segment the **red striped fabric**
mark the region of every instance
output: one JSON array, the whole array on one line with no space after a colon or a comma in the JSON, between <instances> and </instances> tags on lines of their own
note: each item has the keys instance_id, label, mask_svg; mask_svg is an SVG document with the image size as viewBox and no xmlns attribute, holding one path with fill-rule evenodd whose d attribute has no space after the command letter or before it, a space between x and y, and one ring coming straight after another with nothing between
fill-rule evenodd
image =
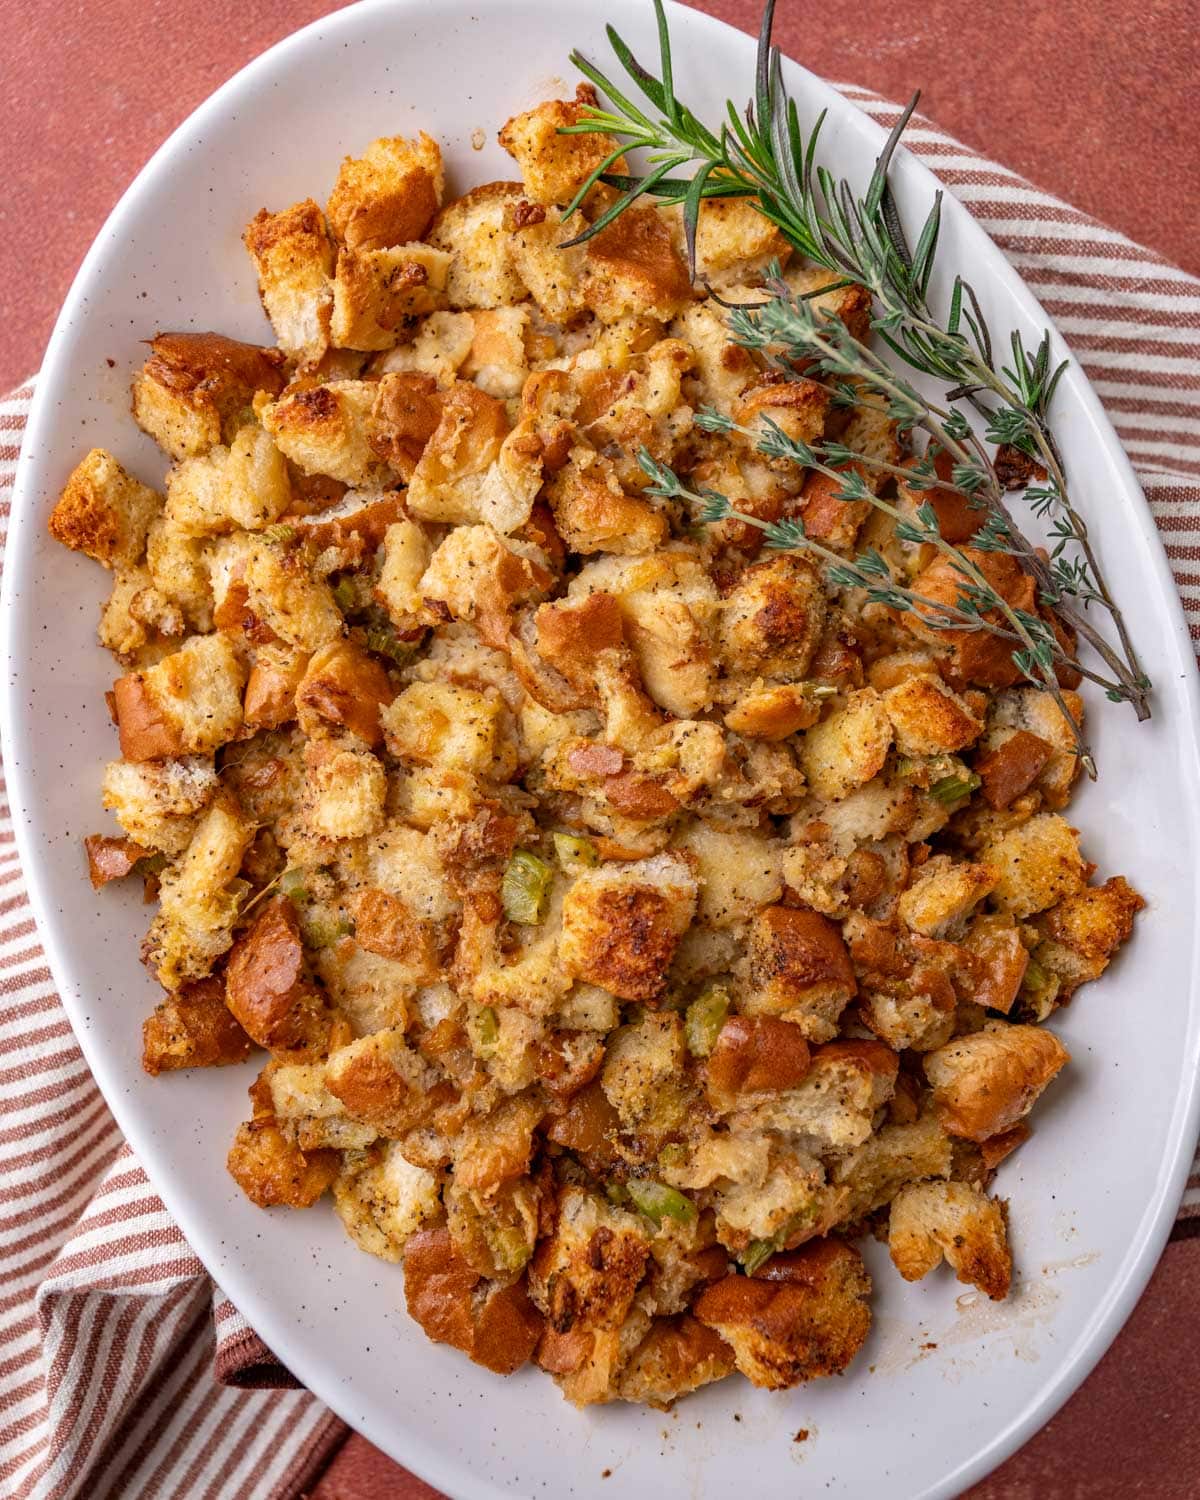
<instances>
[{"instance_id":1,"label":"red striped fabric","mask_svg":"<svg viewBox=\"0 0 1200 1500\"><path fill-rule=\"evenodd\" d=\"M0 781L0 1333L0 1494L51 1500L118 1495L196 1500L280 1500L302 1494L344 1433L340 1423L292 1380L203 1270L120 1137L74 1042L32 923ZM1163 537L1195 639L1200 643L1200 281L968 150L918 117L906 139L986 227L1052 314L1097 389L1135 465ZM31 381L0 404L0 554L7 528L12 480L33 389ZM886 127L897 117L896 106L847 84L841 90ZM1200 1161L1195 1163L1180 1208L1180 1221L1200 1216Z\"/></svg>"}]
</instances>

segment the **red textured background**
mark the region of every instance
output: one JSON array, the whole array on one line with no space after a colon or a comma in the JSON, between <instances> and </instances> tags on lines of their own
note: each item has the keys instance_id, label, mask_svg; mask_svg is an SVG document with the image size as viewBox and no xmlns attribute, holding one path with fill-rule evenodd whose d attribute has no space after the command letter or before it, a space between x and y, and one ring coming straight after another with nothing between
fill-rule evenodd
<instances>
[{"instance_id":1,"label":"red textured background","mask_svg":"<svg viewBox=\"0 0 1200 1500\"><path fill-rule=\"evenodd\" d=\"M923 88L923 109L945 129L1192 271L1200 273L1194 218L1200 195L1200 156L1196 120L1200 41L1195 0L925 0L919 7L880 0L780 0L777 33L784 50L831 79L859 82L897 99ZM120 192L158 144L216 86L272 42L337 6L325 0L99 0L23 0L19 14L10 0L4 64L6 129L0 153L0 389L7 389L37 367L53 318L82 256ZM1200 1305L1200 1239L1175 1242L1125 1332L1077 1397L1018 1455L970 1495L973 1500L1188 1500L1200 1494ZM312 1500L421 1500L436 1493L395 1467L362 1440L352 1437L335 1459ZM757 25L758 0L704 0L699 7L749 31Z\"/></svg>"}]
</instances>

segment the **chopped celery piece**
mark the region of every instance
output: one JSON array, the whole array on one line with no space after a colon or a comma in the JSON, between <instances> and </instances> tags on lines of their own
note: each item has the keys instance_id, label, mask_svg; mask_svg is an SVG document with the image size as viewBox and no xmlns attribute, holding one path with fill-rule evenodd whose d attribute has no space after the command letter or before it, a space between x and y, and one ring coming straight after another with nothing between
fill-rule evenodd
<instances>
[{"instance_id":1,"label":"chopped celery piece","mask_svg":"<svg viewBox=\"0 0 1200 1500\"><path fill-rule=\"evenodd\" d=\"M683 1165L687 1158L687 1149L682 1143L672 1142L663 1146L658 1153L658 1163L665 1168L675 1168Z\"/></svg>"},{"instance_id":2,"label":"chopped celery piece","mask_svg":"<svg viewBox=\"0 0 1200 1500\"><path fill-rule=\"evenodd\" d=\"M334 599L339 609L343 612L356 608L359 603L358 591L354 581L351 577L347 576L338 580L333 589Z\"/></svg>"},{"instance_id":3,"label":"chopped celery piece","mask_svg":"<svg viewBox=\"0 0 1200 1500\"><path fill-rule=\"evenodd\" d=\"M504 911L509 920L526 925L536 925L544 919L553 872L547 863L536 855L526 850L516 850L513 855L504 874L501 889L501 898Z\"/></svg>"},{"instance_id":4,"label":"chopped celery piece","mask_svg":"<svg viewBox=\"0 0 1200 1500\"><path fill-rule=\"evenodd\" d=\"M618 1182L611 1182L605 1186L605 1195L614 1206L623 1207L628 1205L630 1201L630 1194L624 1185Z\"/></svg>"},{"instance_id":5,"label":"chopped celery piece","mask_svg":"<svg viewBox=\"0 0 1200 1500\"><path fill-rule=\"evenodd\" d=\"M596 867L599 862L599 854L595 844L589 839L558 832L552 835L556 857L565 868L572 864L581 864L588 867Z\"/></svg>"},{"instance_id":6,"label":"chopped celery piece","mask_svg":"<svg viewBox=\"0 0 1200 1500\"><path fill-rule=\"evenodd\" d=\"M477 1033L480 1050L486 1055L495 1050L499 1040L499 1028L498 1017L495 1009L489 1006L480 1011L477 1023Z\"/></svg>"},{"instance_id":7,"label":"chopped celery piece","mask_svg":"<svg viewBox=\"0 0 1200 1500\"><path fill-rule=\"evenodd\" d=\"M413 643L402 640L391 625L374 624L367 627L365 634L365 643L368 649L391 660L397 666L406 665L413 657L416 649Z\"/></svg>"},{"instance_id":8,"label":"chopped celery piece","mask_svg":"<svg viewBox=\"0 0 1200 1500\"><path fill-rule=\"evenodd\" d=\"M975 772L965 771L960 775L954 775L945 777L932 783L929 789L930 794L945 806L952 806L968 797L981 783L981 778Z\"/></svg>"},{"instance_id":9,"label":"chopped celery piece","mask_svg":"<svg viewBox=\"0 0 1200 1500\"><path fill-rule=\"evenodd\" d=\"M285 523L280 523L269 526L263 533L264 538L269 542L281 545L288 545L295 540L296 536L295 528Z\"/></svg>"},{"instance_id":10,"label":"chopped celery piece","mask_svg":"<svg viewBox=\"0 0 1200 1500\"><path fill-rule=\"evenodd\" d=\"M284 870L279 881L280 892L295 904L301 905L306 903L311 899L305 881L305 875L303 870L297 867L291 867Z\"/></svg>"},{"instance_id":11,"label":"chopped celery piece","mask_svg":"<svg viewBox=\"0 0 1200 1500\"><path fill-rule=\"evenodd\" d=\"M765 1263L777 1250L774 1239L764 1240L753 1240L739 1259L746 1275L751 1275Z\"/></svg>"},{"instance_id":12,"label":"chopped celery piece","mask_svg":"<svg viewBox=\"0 0 1200 1500\"><path fill-rule=\"evenodd\" d=\"M704 1058L711 1054L730 1010L730 997L723 986L712 984L706 987L687 1009L685 1021L685 1039L689 1050L694 1056Z\"/></svg>"},{"instance_id":13,"label":"chopped celery piece","mask_svg":"<svg viewBox=\"0 0 1200 1500\"><path fill-rule=\"evenodd\" d=\"M528 1261L531 1253L531 1248L522 1232L513 1226L499 1230L495 1235L492 1244L492 1249L501 1266L508 1271L520 1271Z\"/></svg>"},{"instance_id":14,"label":"chopped celery piece","mask_svg":"<svg viewBox=\"0 0 1200 1500\"><path fill-rule=\"evenodd\" d=\"M696 1218L696 1207L685 1195L667 1185L646 1179L630 1179L627 1185L628 1193L637 1209L656 1225L660 1225L665 1217L684 1223L690 1222Z\"/></svg>"}]
</instances>

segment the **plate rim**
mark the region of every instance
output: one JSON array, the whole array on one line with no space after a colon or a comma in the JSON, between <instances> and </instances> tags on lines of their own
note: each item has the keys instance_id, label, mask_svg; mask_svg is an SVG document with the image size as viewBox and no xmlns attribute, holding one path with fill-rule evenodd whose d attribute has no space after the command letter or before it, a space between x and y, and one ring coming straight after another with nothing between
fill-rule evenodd
<instances>
[{"instance_id":1,"label":"plate rim","mask_svg":"<svg viewBox=\"0 0 1200 1500\"><path fill-rule=\"evenodd\" d=\"M13 724L22 718L18 689L20 666L11 648L17 572L12 565L32 524L36 498L31 481L42 431L54 421L52 389L60 390L70 331L88 298L94 271L133 204L155 182L187 137L220 116L228 103L318 33L335 34L369 12L426 14L422 0L358 0L283 37L220 85L173 130L132 179L90 245L56 319L39 374L14 479L0 605L0 743L18 854L38 933L58 994L97 1087L159 1196L215 1282L214 1263L222 1266L220 1283L266 1341L309 1390L354 1431L371 1424L354 1419L352 1392L325 1373L287 1321L253 1290L234 1261L224 1262L215 1245L220 1233L191 1213L187 1191L159 1161L158 1144L143 1137L118 1088L106 1089L104 1051L76 1011L81 1005L73 986L58 979L72 967L60 942L33 848L25 772L13 742ZM949 1500L993 1470L1047 1423L1094 1369L1126 1322L1161 1259L1200 1131L1200 1069L1182 1070L1168 1134L1171 1144L1124 1260L1114 1274L1109 1292L1059 1361L1057 1374L974 1456L920 1491L921 1500ZM1141 483L1078 356L1071 353L1079 377L1072 398L1126 482L1121 501L1138 530L1159 588L1163 616L1184 665L1179 689L1188 712L1178 734L1200 774L1200 676L1180 596ZM1059 345L1066 347L1055 325L1021 275L957 196L913 151L901 149L892 170L923 187L945 191L952 211L968 220L989 274L999 276L1030 318L1050 328ZM462 1500L509 1500L513 1491L495 1486L445 1445L431 1444L409 1429L403 1456L386 1450L420 1477ZM746 34L713 16L667 0L672 24L688 27L690 43L731 33L745 43ZM862 106L801 64L791 62L814 97L857 112L882 145L887 133ZM1193 934L1187 1029L1192 1063L1200 1059L1200 925ZM1200 849L1200 825L1193 800L1193 833ZM468 0L448 0L447 8L466 6Z\"/></svg>"}]
</instances>

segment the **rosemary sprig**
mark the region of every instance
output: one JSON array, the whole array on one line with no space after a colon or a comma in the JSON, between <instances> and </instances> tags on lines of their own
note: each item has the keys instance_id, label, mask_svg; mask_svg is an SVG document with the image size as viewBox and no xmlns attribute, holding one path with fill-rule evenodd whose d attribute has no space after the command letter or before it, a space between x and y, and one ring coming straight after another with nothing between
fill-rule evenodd
<instances>
[{"instance_id":1,"label":"rosemary sprig","mask_svg":"<svg viewBox=\"0 0 1200 1500\"><path fill-rule=\"evenodd\" d=\"M927 400L875 350L854 338L840 321L818 313L777 278L767 282L765 302L730 313L733 336L792 379L799 365L828 379L840 399L854 400L852 380L885 399L888 412L904 430L920 429L953 460L949 488L966 493L988 513L972 545L1009 552L1035 581L1039 601L1099 654L1112 677L1083 672L1103 685L1110 700L1131 702L1140 720L1149 716L1149 685L1070 491L1048 415L1067 362L1052 368L1049 330L1029 352L1019 331L1011 334L1007 363L998 358L990 330L971 283L956 275L944 319L929 304L941 222L942 195L938 193L911 249L887 181L891 160L919 96L902 113L861 196L815 159L824 114L806 139L782 79L781 55L771 42L775 0L767 0L760 35L753 97L742 114L731 103L718 131L705 125L675 93L669 32L662 0L654 0L661 63L657 76L637 60L611 25L607 31L615 56L649 106L636 105L605 73L576 51L571 59L609 102L565 129L570 133L604 132L619 145L588 177L567 212L578 209L598 182L617 189L619 196L571 243L580 243L602 230L642 196L680 206L694 276L697 221L705 198L744 196L808 259L834 273L837 285L863 284L873 295L872 327L887 350L906 365L943 383L944 403ZM1017 527L987 445L1007 445L1041 467L1046 478L1025 488L1025 502L1050 528L1050 554L1037 549ZM1018 638L1017 664L1048 683L1062 650L1035 635L1030 645L1010 620L1005 628ZM641 176L613 173L618 155L630 148L644 148L648 168ZM1113 645L1086 614L1092 606L1110 616L1118 642ZM906 477L910 486L938 483L928 462ZM970 561L938 535L933 545L956 556L955 565L970 578ZM985 427L982 438L957 403L967 403ZM842 449L838 466L867 458Z\"/></svg>"}]
</instances>

